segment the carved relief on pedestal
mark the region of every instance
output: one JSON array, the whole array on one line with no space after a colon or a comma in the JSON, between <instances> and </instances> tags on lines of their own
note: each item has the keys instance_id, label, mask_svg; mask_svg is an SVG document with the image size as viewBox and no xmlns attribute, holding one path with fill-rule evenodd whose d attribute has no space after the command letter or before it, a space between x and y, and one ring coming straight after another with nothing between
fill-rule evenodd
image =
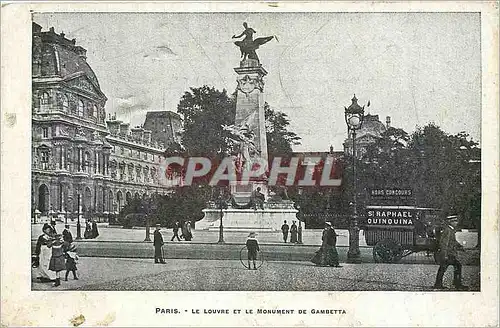
<instances>
[{"instance_id":1,"label":"carved relief on pedestal","mask_svg":"<svg viewBox=\"0 0 500 328\"><path fill-rule=\"evenodd\" d=\"M251 93L253 90L257 89L263 92L264 84L264 80L263 82L262 76L258 75L251 76L249 75L244 75L244 76L237 79L237 89L241 91L247 95Z\"/></svg>"}]
</instances>

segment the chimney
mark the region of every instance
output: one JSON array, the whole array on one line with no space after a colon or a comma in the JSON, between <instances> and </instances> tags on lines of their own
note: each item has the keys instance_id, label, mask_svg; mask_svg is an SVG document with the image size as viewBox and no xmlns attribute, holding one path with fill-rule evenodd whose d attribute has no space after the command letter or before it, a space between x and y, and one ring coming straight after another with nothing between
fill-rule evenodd
<instances>
[{"instance_id":1,"label":"chimney","mask_svg":"<svg viewBox=\"0 0 500 328\"><path fill-rule=\"evenodd\" d=\"M132 138L135 140L133 141L142 142L143 140L143 132L144 130L140 127L136 127L132 129L131 128Z\"/></svg>"},{"instance_id":2,"label":"chimney","mask_svg":"<svg viewBox=\"0 0 500 328\"><path fill-rule=\"evenodd\" d=\"M392 117L388 116L386 118L386 127L387 129L391 127L391 118Z\"/></svg>"},{"instance_id":3,"label":"chimney","mask_svg":"<svg viewBox=\"0 0 500 328\"><path fill-rule=\"evenodd\" d=\"M54 27L50 27L49 31L52 33L55 33L55 31Z\"/></svg>"},{"instance_id":4,"label":"chimney","mask_svg":"<svg viewBox=\"0 0 500 328\"><path fill-rule=\"evenodd\" d=\"M119 134L124 137L126 137L128 135L129 131L129 123L121 123L119 126Z\"/></svg>"},{"instance_id":5,"label":"chimney","mask_svg":"<svg viewBox=\"0 0 500 328\"><path fill-rule=\"evenodd\" d=\"M107 126L110 131L111 135L116 135L120 133L120 126L122 122L123 121L119 121L110 117L106 122L107 124Z\"/></svg>"},{"instance_id":6,"label":"chimney","mask_svg":"<svg viewBox=\"0 0 500 328\"><path fill-rule=\"evenodd\" d=\"M148 143L146 144L151 144L152 138L152 131L148 130L144 130L143 139L144 137L144 142Z\"/></svg>"}]
</instances>

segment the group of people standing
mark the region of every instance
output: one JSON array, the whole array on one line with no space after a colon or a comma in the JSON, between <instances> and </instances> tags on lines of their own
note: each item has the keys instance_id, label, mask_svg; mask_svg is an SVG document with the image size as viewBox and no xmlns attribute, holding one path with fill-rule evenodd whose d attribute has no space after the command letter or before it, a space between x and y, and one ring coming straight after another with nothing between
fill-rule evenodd
<instances>
[{"instance_id":1,"label":"group of people standing","mask_svg":"<svg viewBox=\"0 0 500 328\"><path fill-rule=\"evenodd\" d=\"M88 219L86 222L86 226L84 234L84 238L87 239L94 239L98 237L99 235L97 224L95 220Z\"/></svg>"},{"instance_id":2,"label":"group of people standing","mask_svg":"<svg viewBox=\"0 0 500 328\"><path fill-rule=\"evenodd\" d=\"M297 221L292 221L292 225L290 226L288 225L286 219L281 227L281 229L283 236L283 241L286 243L288 239L288 235L290 232L290 243L299 243L298 237L299 231L303 228L301 227L297 227L297 226L295 222Z\"/></svg>"},{"instance_id":3,"label":"group of people standing","mask_svg":"<svg viewBox=\"0 0 500 328\"><path fill-rule=\"evenodd\" d=\"M45 223L42 228L42 235L39 236L35 249L35 253L32 259L32 267L37 269L37 279L41 282L54 282L54 287L61 285L61 272L66 269L65 282L68 278L69 272L72 272L74 280L79 280L76 274L77 268L78 256L76 252L76 247L73 243L73 238L69 229L69 225L65 225L65 229L63 230L62 234L58 234L55 227L55 221L52 221L51 224Z\"/></svg>"}]
</instances>

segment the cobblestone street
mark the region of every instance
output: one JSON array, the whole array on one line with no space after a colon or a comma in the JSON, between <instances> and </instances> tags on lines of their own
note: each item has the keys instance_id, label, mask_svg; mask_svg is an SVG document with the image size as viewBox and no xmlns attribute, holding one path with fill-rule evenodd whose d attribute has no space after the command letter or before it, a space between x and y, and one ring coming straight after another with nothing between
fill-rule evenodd
<instances>
[{"instance_id":1,"label":"cobblestone street","mask_svg":"<svg viewBox=\"0 0 500 328\"><path fill-rule=\"evenodd\" d=\"M78 267L79 280L73 280L71 274L68 282L63 281L60 287L52 287L52 283L40 283L33 279L32 290L140 290L147 291L158 290L243 291L247 290L276 291L326 291L330 290L349 291L431 291L437 269L437 265L415 264L376 264L372 263L354 264L343 263L341 268L325 267L318 267L309 262L286 261L266 261L259 270L248 270L237 260L196 260L176 259L168 260L166 265L154 264L153 260L139 259L122 259L82 258ZM474 291L479 291L479 282L480 278L478 266L463 266L463 281ZM450 286L452 278L452 271L450 267L445 276L445 284Z\"/></svg>"}]
</instances>

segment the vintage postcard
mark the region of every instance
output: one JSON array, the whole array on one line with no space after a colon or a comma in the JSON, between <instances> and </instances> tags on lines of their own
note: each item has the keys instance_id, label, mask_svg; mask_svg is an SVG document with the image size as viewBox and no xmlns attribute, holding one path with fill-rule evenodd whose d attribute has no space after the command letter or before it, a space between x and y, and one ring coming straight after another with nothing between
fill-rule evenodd
<instances>
[{"instance_id":1,"label":"vintage postcard","mask_svg":"<svg viewBox=\"0 0 500 328\"><path fill-rule=\"evenodd\" d=\"M464 2L320 2L192 2L26 3L2 2L2 326L498 326L498 2Z\"/></svg>"}]
</instances>

